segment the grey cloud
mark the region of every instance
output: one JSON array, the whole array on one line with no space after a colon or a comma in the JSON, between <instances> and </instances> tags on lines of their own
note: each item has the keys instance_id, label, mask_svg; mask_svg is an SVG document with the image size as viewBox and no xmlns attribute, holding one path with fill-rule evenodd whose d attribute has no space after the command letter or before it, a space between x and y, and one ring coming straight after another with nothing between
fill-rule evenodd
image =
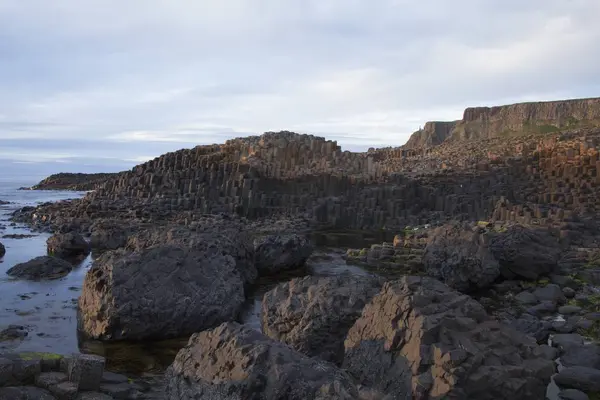
<instances>
[{"instance_id":1,"label":"grey cloud","mask_svg":"<svg viewBox=\"0 0 600 400\"><path fill-rule=\"evenodd\" d=\"M597 73L600 3L595 0L462 0L458 1L346 0L321 1L313 0L238 0L177 3L164 0L91 0L84 2L65 0L58 2L4 0L0 5L0 145L39 154L49 151L97 157L100 164L113 162L100 156L118 141L120 149L115 156L121 160L157 155L180 146L219 142L228 138L269 130L292 129L338 139L343 148L364 149L372 145L400 144L427 119L458 118L464 106L538 99L595 96L600 88L600 77Z\"/></svg>"}]
</instances>

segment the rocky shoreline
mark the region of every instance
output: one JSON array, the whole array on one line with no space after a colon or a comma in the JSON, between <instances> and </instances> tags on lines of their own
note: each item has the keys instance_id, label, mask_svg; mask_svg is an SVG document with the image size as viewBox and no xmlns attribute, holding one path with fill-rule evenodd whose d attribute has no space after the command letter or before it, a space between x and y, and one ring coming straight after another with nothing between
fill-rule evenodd
<instances>
[{"instance_id":1,"label":"rocky shoreline","mask_svg":"<svg viewBox=\"0 0 600 400\"><path fill-rule=\"evenodd\" d=\"M11 271L19 279L50 279L69 272L64 263L92 252L95 260L85 277L77 305L79 334L103 343L130 343L188 338L164 374L163 399L263 399L597 399L600 392L600 230L597 199L600 194L600 129L568 129L546 134L483 138L475 141L448 140L427 148L374 149L366 153L344 153L334 141L288 132L272 133L167 154L105 180L82 199L16 210L13 219L54 235L47 241L49 256ZM363 272L323 276L310 273L311 264L320 257L336 259L350 271L353 265ZM341 236L356 233L391 238L363 249L341 244ZM249 302L260 303L256 326L242 321ZM334 242L335 252L316 253L316 237Z\"/></svg>"}]
</instances>

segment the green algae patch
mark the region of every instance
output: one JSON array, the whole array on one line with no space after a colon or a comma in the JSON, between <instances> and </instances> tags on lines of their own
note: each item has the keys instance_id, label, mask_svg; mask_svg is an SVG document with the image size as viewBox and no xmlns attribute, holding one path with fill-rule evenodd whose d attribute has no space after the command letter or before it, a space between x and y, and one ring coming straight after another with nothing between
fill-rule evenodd
<instances>
[{"instance_id":1,"label":"green algae patch","mask_svg":"<svg viewBox=\"0 0 600 400\"><path fill-rule=\"evenodd\" d=\"M18 353L19 358L20 358L27 361L34 360L59 360L63 358L63 356L59 354L54 353L38 352L24 352L22 353Z\"/></svg>"}]
</instances>

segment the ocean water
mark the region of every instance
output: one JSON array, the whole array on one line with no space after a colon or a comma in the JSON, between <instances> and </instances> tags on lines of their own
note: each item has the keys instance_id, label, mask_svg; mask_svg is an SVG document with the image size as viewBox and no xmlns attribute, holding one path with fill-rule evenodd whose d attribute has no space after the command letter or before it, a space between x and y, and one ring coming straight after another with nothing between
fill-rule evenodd
<instances>
[{"instance_id":1,"label":"ocean water","mask_svg":"<svg viewBox=\"0 0 600 400\"><path fill-rule=\"evenodd\" d=\"M46 351L67 354L78 350L76 330L76 300L86 271L92 262L89 257L76 266L72 272L62 279L38 282L14 279L6 275L6 271L15 265L46 254L46 240L51 235L44 233L32 232L24 225L11 223L10 216L16 210L25 206L32 206L51 201L58 201L82 197L85 193L78 192L48 191L18 191L19 187L32 185L36 182L0 181L0 200L11 202L6 205L0 205L0 242L6 247L6 255L0 259L0 330L12 325L22 326L28 335L23 339L0 342L0 351ZM26 238L11 238L6 235L33 235Z\"/></svg>"}]
</instances>

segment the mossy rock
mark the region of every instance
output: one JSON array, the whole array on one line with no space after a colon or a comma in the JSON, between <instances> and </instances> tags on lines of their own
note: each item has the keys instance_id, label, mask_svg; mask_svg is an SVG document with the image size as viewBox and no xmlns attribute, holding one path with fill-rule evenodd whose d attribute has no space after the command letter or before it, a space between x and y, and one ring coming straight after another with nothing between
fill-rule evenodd
<instances>
[{"instance_id":1,"label":"mossy rock","mask_svg":"<svg viewBox=\"0 0 600 400\"><path fill-rule=\"evenodd\" d=\"M28 361L33 360L59 360L63 358L65 356L58 354L54 353L38 352L25 352L21 353L17 353L20 359Z\"/></svg>"}]
</instances>

